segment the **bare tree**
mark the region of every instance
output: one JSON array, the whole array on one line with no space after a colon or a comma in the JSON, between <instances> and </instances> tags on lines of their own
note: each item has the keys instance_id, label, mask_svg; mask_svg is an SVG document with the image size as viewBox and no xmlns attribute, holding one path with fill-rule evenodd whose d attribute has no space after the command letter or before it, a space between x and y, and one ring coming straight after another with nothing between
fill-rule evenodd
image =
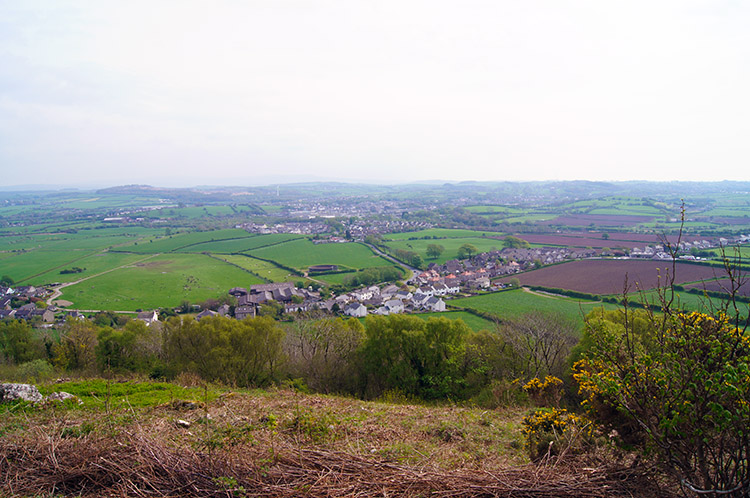
<instances>
[{"instance_id":1,"label":"bare tree","mask_svg":"<svg viewBox=\"0 0 750 498\"><path fill-rule=\"evenodd\" d=\"M528 378L539 377L550 375L561 376L566 368L566 359L572 349L578 341L579 330L577 324L562 314L552 313L532 312L513 319L504 319L499 328L499 332L504 339L513 349L517 355L520 369Z\"/></svg>"}]
</instances>

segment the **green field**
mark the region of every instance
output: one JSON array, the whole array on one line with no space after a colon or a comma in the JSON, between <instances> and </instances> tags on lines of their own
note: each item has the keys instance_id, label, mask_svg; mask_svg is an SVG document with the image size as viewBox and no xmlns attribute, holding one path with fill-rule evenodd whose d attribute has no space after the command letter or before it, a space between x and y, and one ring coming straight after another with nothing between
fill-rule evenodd
<instances>
[{"instance_id":1,"label":"green field","mask_svg":"<svg viewBox=\"0 0 750 498\"><path fill-rule=\"evenodd\" d=\"M669 212L669 206L663 203L659 203L634 197L606 197L598 199L578 201L569 205L566 207L580 213L606 215L649 216L661 216Z\"/></svg>"},{"instance_id":2,"label":"green field","mask_svg":"<svg viewBox=\"0 0 750 498\"><path fill-rule=\"evenodd\" d=\"M178 254L156 256L146 261L128 266L88 280L64 289L61 299L73 302L73 308L83 309L127 311L156 308L164 306L177 306L184 300L196 302L226 294L229 289L236 286L246 286L258 279L244 270L205 255Z\"/></svg>"},{"instance_id":3,"label":"green field","mask_svg":"<svg viewBox=\"0 0 750 498\"><path fill-rule=\"evenodd\" d=\"M65 280L65 276L59 275L59 271L73 266L86 267L81 262L93 255L102 253L108 249L131 243L139 237L147 235L149 231L126 229L81 230L75 233L61 233L0 237L0 255L0 274L10 276L18 283L31 283L35 285ZM93 263L93 272L108 270L103 264Z\"/></svg>"},{"instance_id":4,"label":"green field","mask_svg":"<svg viewBox=\"0 0 750 498\"><path fill-rule=\"evenodd\" d=\"M320 275L314 275L310 276L316 280L324 282L330 285L343 284L344 280L348 277L356 275L356 272L349 272L345 273L335 273Z\"/></svg>"},{"instance_id":5,"label":"green field","mask_svg":"<svg viewBox=\"0 0 750 498\"><path fill-rule=\"evenodd\" d=\"M358 243L341 243L315 244L307 239L299 239L271 246L248 251L250 255L274 261L289 267L301 269L318 264L333 264L357 269L381 266L390 266L392 263L376 255L365 245Z\"/></svg>"},{"instance_id":6,"label":"green field","mask_svg":"<svg viewBox=\"0 0 750 498\"><path fill-rule=\"evenodd\" d=\"M387 246L393 249L400 249L417 252L423 258L426 263L434 263L441 264L448 260L455 259L458 257L458 249L465 244L470 244L476 247L479 252L485 252L497 249L502 249L503 245L503 240L499 239L478 237L464 237L460 238L452 238L436 240L429 239L409 240L401 240L388 242ZM428 258L426 253L427 245L434 244L443 246L445 250L438 258L432 259Z\"/></svg>"},{"instance_id":7,"label":"green field","mask_svg":"<svg viewBox=\"0 0 750 498\"><path fill-rule=\"evenodd\" d=\"M7 275L13 278L17 284L25 284L27 280L40 276L50 272L56 272L66 267L75 266L79 266L78 261L99 251L56 251L36 250L31 252L21 253L15 253L0 259L0 275ZM56 276L52 276L47 280L52 281L57 281Z\"/></svg>"},{"instance_id":8,"label":"green field","mask_svg":"<svg viewBox=\"0 0 750 498\"><path fill-rule=\"evenodd\" d=\"M216 257L251 271L272 282L296 281L301 277L292 274L287 270L279 267L269 262L253 258L247 255L218 255Z\"/></svg>"},{"instance_id":9,"label":"green field","mask_svg":"<svg viewBox=\"0 0 750 498\"><path fill-rule=\"evenodd\" d=\"M47 272L27 280L23 283L34 285L38 285L49 284L55 282L70 282L93 276L106 271L144 259L147 255L105 252L100 252L78 260L73 263L62 268ZM60 271L67 269L72 269L74 266L85 270L80 273L73 273L61 274Z\"/></svg>"},{"instance_id":10,"label":"green field","mask_svg":"<svg viewBox=\"0 0 750 498\"><path fill-rule=\"evenodd\" d=\"M675 300L672 306L675 309L682 309L686 311L695 311L712 313L712 310L721 309L723 300L712 297L705 297L699 294L694 294L683 291L675 292ZM654 305L659 305L659 299L656 291L648 291L642 295L632 296L631 299L638 302L644 302ZM747 304L739 303L739 309L744 312L748 308Z\"/></svg>"},{"instance_id":11,"label":"green field","mask_svg":"<svg viewBox=\"0 0 750 498\"><path fill-rule=\"evenodd\" d=\"M432 317L442 317L452 319L461 319L473 330L477 332L481 330L486 330L493 331L496 325L495 322L482 318L470 313L462 311L445 311L447 312L421 313L413 315L426 320Z\"/></svg>"},{"instance_id":12,"label":"green field","mask_svg":"<svg viewBox=\"0 0 750 498\"><path fill-rule=\"evenodd\" d=\"M493 215L502 214L523 214L525 211L522 209L512 207L492 205L479 205L475 206L468 206L464 208L468 211L473 213L482 215L487 214Z\"/></svg>"},{"instance_id":13,"label":"green field","mask_svg":"<svg viewBox=\"0 0 750 498\"><path fill-rule=\"evenodd\" d=\"M264 235L256 235L245 238L234 239L202 243L178 249L178 252L190 252L194 253L205 252L227 254L238 253L248 251L262 247L278 244L282 242L304 238L300 235L294 234L266 234Z\"/></svg>"},{"instance_id":14,"label":"green field","mask_svg":"<svg viewBox=\"0 0 750 498\"><path fill-rule=\"evenodd\" d=\"M537 221L545 221L554 219L557 216L553 214L547 214L544 213L540 214L532 214L517 216L510 217L500 220L496 220L496 223L523 223Z\"/></svg>"},{"instance_id":15,"label":"green field","mask_svg":"<svg viewBox=\"0 0 750 498\"><path fill-rule=\"evenodd\" d=\"M330 284L343 284L345 279L349 277L357 275L357 272L349 272L343 273L334 273L319 275L310 275L310 278L324 282ZM401 274L402 279L404 275L403 267L393 264L391 264L390 266L398 269Z\"/></svg>"},{"instance_id":16,"label":"green field","mask_svg":"<svg viewBox=\"0 0 750 498\"><path fill-rule=\"evenodd\" d=\"M218 230L202 232L190 232L156 238L126 246L119 248L123 251L147 254L164 253L209 241L218 241L230 239L247 238L254 236L243 230L237 229L226 229L224 230Z\"/></svg>"},{"instance_id":17,"label":"green field","mask_svg":"<svg viewBox=\"0 0 750 498\"><path fill-rule=\"evenodd\" d=\"M137 215L148 218L179 218L196 219L206 217L215 217L232 215L234 212L230 206L197 206L181 208L170 207L142 212Z\"/></svg>"},{"instance_id":18,"label":"green field","mask_svg":"<svg viewBox=\"0 0 750 498\"><path fill-rule=\"evenodd\" d=\"M466 298L461 298L448 301L447 304L464 307L495 314L501 319L505 316L511 317L537 311L552 313L558 313L570 318L583 325L583 317L594 308L603 306L608 309L616 309L615 305L564 297L542 295L528 292L519 289L492 293Z\"/></svg>"},{"instance_id":19,"label":"green field","mask_svg":"<svg viewBox=\"0 0 750 498\"><path fill-rule=\"evenodd\" d=\"M434 228L430 229L412 232L408 232L392 233L384 235L384 240L403 240L429 238L435 238L442 239L451 238L482 237L483 235L492 236L499 236L499 232L476 230L454 229Z\"/></svg>"}]
</instances>

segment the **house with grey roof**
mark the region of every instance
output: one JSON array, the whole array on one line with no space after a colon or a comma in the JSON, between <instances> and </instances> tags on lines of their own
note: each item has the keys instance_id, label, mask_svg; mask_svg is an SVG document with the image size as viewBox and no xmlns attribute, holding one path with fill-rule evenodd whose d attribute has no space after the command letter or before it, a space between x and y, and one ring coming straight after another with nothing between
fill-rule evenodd
<instances>
[{"instance_id":1,"label":"house with grey roof","mask_svg":"<svg viewBox=\"0 0 750 498\"><path fill-rule=\"evenodd\" d=\"M367 315L367 308L363 304L359 303L351 303L344 307L343 313L349 316L356 317L363 317Z\"/></svg>"}]
</instances>

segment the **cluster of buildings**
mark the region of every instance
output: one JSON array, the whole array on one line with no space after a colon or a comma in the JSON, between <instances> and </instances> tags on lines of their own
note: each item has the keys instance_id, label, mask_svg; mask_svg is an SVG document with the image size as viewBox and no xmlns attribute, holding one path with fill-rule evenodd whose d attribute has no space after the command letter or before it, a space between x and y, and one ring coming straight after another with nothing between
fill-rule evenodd
<instances>
[{"instance_id":1,"label":"cluster of buildings","mask_svg":"<svg viewBox=\"0 0 750 498\"><path fill-rule=\"evenodd\" d=\"M48 294L47 288L39 288L32 286L24 286L10 287L0 286L0 319L21 319L29 321L35 319L37 319L45 323L53 323L55 319L56 308L52 307L40 308L35 304ZM19 306L20 301L26 303ZM15 303L16 309L12 308Z\"/></svg>"},{"instance_id":2,"label":"cluster of buildings","mask_svg":"<svg viewBox=\"0 0 750 498\"><path fill-rule=\"evenodd\" d=\"M335 298L336 303L341 311L346 315L354 317L363 317L369 314L380 315L386 315L402 313L425 312L441 312L446 310L446 305L441 296L446 295L444 291L438 295L434 289L424 286L414 293L391 284L381 289L377 285L353 291Z\"/></svg>"},{"instance_id":3,"label":"cluster of buildings","mask_svg":"<svg viewBox=\"0 0 750 498\"><path fill-rule=\"evenodd\" d=\"M724 247L729 248L740 245L750 243L750 235L740 235L735 237L727 238L722 237L717 240L708 240L682 241L673 249L676 249L680 259L691 260L702 259L694 254L697 251L703 251L720 247ZM668 249L661 244L649 245L642 248L636 247L631 249L629 253L629 257L634 258L665 260L670 260L672 257Z\"/></svg>"},{"instance_id":4,"label":"cluster of buildings","mask_svg":"<svg viewBox=\"0 0 750 498\"><path fill-rule=\"evenodd\" d=\"M596 256L596 251L592 249L572 249L559 247L525 248L506 248L478 254L470 258L461 260L455 259L447 261L442 265L430 264L428 270L415 276L413 280L417 285L427 285L436 288L448 287L450 293L490 288L492 279L530 269L540 264L545 265L557 263L567 260L591 257Z\"/></svg>"},{"instance_id":5,"label":"cluster of buildings","mask_svg":"<svg viewBox=\"0 0 750 498\"><path fill-rule=\"evenodd\" d=\"M290 234L304 234L309 235L320 234L330 232L331 228L328 224L321 222L288 222L275 224L271 225L249 222L236 225L234 228L243 229L251 233L264 234L289 233Z\"/></svg>"}]
</instances>

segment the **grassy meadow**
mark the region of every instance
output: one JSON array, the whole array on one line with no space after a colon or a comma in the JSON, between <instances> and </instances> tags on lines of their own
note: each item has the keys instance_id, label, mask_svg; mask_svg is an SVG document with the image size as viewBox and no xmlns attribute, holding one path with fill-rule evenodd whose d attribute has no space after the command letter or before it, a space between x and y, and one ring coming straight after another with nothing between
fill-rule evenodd
<instances>
[{"instance_id":1,"label":"grassy meadow","mask_svg":"<svg viewBox=\"0 0 750 498\"><path fill-rule=\"evenodd\" d=\"M593 309L603 306L608 309L616 309L615 305L560 296L553 296L516 289L491 293L465 298L451 300L449 304L494 314L499 318L519 316L528 313L539 311L547 313L555 313L563 315L570 319L574 320L582 326L584 316Z\"/></svg>"},{"instance_id":2,"label":"grassy meadow","mask_svg":"<svg viewBox=\"0 0 750 498\"><path fill-rule=\"evenodd\" d=\"M258 278L239 268L205 255L181 254L168 254L154 257L87 280L64 289L61 299L73 302L72 308L83 309L128 311L177 306L184 300L197 302L225 294L231 288L237 286L246 286L250 283L260 283Z\"/></svg>"},{"instance_id":3,"label":"grassy meadow","mask_svg":"<svg viewBox=\"0 0 750 498\"><path fill-rule=\"evenodd\" d=\"M255 236L243 230L237 229L225 229L200 232L192 232L182 233L156 238L150 238L140 242L136 242L131 245L121 247L120 250L130 252L149 254L169 252L206 242L233 239L249 238Z\"/></svg>"},{"instance_id":4,"label":"grassy meadow","mask_svg":"<svg viewBox=\"0 0 750 498\"><path fill-rule=\"evenodd\" d=\"M387 246L393 249L399 249L417 252L423 258L426 263L433 263L441 264L448 260L454 259L458 258L458 251L461 246L465 244L470 244L476 247L479 252L485 252L497 249L502 249L503 245L503 241L499 239L478 237L463 237L459 238L451 238L436 240L429 239L409 240L399 240L391 242L386 242ZM429 244L435 244L443 246L446 250L437 258L428 258L426 251Z\"/></svg>"},{"instance_id":5,"label":"grassy meadow","mask_svg":"<svg viewBox=\"0 0 750 498\"><path fill-rule=\"evenodd\" d=\"M263 235L254 235L247 237L209 242L192 245L178 249L177 252L188 252L195 253L206 252L220 254L231 254L244 252L263 247L270 246L284 242L303 238L302 236L294 234L265 234Z\"/></svg>"},{"instance_id":6,"label":"grassy meadow","mask_svg":"<svg viewBox=\"0 0 750 498\"><path fill-rule=\"evenodd\" d=\"M240 254L242 255L217 255L216 257L255 273L259 275L266 280L274 282L295 281L299 279L299 276L292 274L287 270L279 267L272 263L254 258L248 255Z\"/></svg>"},{"instance_id":7,"label":"grassy meadow","mask_svg":"<svg viewBox=\"0 0 750 498\"><path fill-rule=\"evenodd\" d=\"M315 244L308 239L298 239L249 251L249 255L271 260L292 268L304 269L312 265L323 264L333 264L355 269L383 266L391 266L391 262L376 255L365 245L358 243L345 243Z\"/></svg>"}]
</instances>

